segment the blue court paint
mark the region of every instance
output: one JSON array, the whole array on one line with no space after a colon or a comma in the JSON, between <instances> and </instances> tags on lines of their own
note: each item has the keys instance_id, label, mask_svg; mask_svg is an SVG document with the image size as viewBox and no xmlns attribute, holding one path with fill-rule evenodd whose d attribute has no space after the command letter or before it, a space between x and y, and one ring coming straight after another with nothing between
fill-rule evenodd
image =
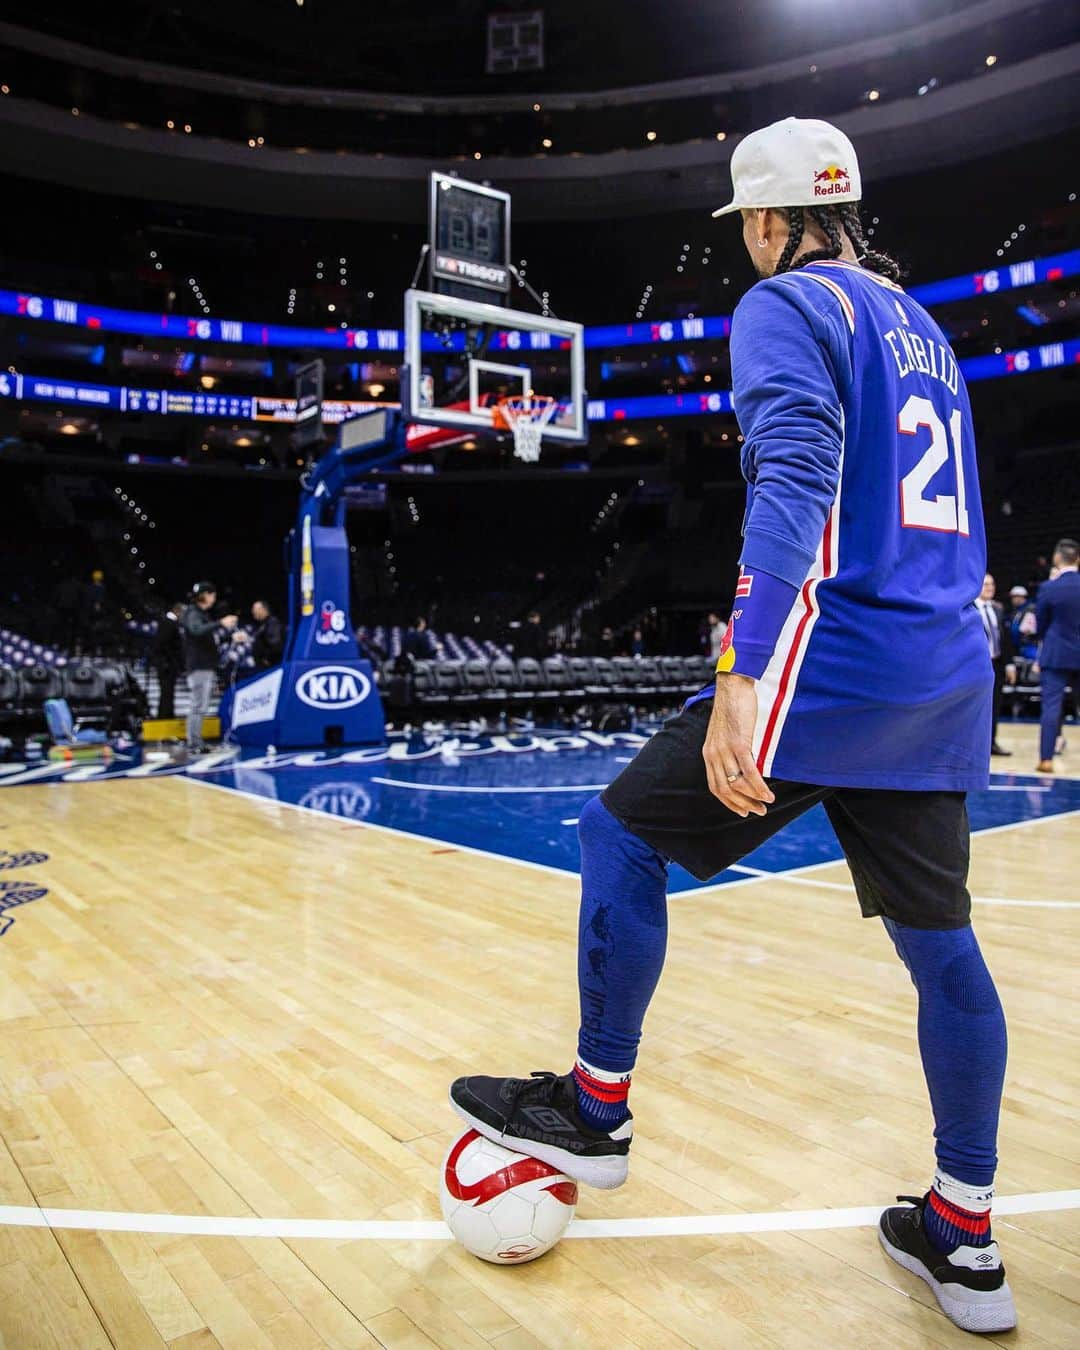
<instances>
[{"instance_id":1,"label":"blue court paint","mask_svg":"<svg viewBox=\"0 0 1080 1350\"><path fill-rule=\"evenodd\" d=\"M612 780L648 737L635 733L531 733L519 735L396 739L387 747L347 751L293 752L277 755L215 753L189 771L171 763L118 766L1 766L0 788L23 782L87 784L106 778L138 779L186 774L213 784L340 817L399 830L448 845L458 845L574 873L578 872L577 817L598 786ZM1080 780L995 774L991 791L970 794L969 812L974 832L1080 809ZM843 857L822 807L816 807L744 859L749 866L778 873ZM697 889L701 884L680 868L672 866L670 888L675 893ZM706 884L746 881L746 875L730 870Z\"/></svg>"},{"instance_id":2,"label":"blue court paint","mask_svg":"<svg viewBox=\"0 0 1080 1350\"><path fill-rule=\"evenodd\" d=\"M486 750L481 740L430 758L366 767L337 763L295 764L276 769L238 764L212 774L214 782L310 808L576 873L579 867L576 817L597 786L616 777L626 759L626 745L573 744L579 737L546 738L549 749ZM1080 783L1061 780L1020 782L996 775L994 782L1015 787L1015 792L971 794L968 805L973 829L977 830L1080 808ZM817 806L744 860L751 866L775 873L843 857L822 808ZM675 865L669 874L672 893L695 889L703 884ZM729 870L708 884L745 880L745 875Z\"/></svg>"}]
</instances>

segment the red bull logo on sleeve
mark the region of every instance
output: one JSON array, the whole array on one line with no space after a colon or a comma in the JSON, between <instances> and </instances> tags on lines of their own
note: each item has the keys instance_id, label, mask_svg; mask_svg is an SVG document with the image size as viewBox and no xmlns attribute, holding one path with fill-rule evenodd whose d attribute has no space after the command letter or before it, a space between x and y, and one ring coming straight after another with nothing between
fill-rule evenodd
<instances>
[{"instance_id":1,"label":"red bull logo on sleeve","mask_svg":"<svg viewBox=\"0 0 1080 1350\"><path fill-rule=\"evenodd\" d=\"M826 197L849 192L851 187L850 175L846 169L837 165L829 165L813 174L814 197Z\"/></svg>"}]
</instances>

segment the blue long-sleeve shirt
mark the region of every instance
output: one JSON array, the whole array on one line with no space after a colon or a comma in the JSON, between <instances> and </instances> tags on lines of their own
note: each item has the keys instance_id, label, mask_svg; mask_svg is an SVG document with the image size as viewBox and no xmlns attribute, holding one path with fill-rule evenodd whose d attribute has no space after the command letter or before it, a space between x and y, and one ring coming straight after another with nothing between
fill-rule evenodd
<instances>
[{"instance_id":1,"label":"blue long-sleeve shirt","mask_svg":"<svg viewBox=\"0 0 1080 1350\"><path fill-rule=\"evenodd\" d=\"M757 678L759 709L753 748L761 771L777 778L833 785L962 790L985 785L989 755L991 668L975 603L985 569L985 549L970 406L955 360L939 327L900 287L850 263L814 263L755 285L736 309L730 337L735 408L744 437L742 464L748 487L740 581L720 667Z\"/></svg>"}]
</instances>

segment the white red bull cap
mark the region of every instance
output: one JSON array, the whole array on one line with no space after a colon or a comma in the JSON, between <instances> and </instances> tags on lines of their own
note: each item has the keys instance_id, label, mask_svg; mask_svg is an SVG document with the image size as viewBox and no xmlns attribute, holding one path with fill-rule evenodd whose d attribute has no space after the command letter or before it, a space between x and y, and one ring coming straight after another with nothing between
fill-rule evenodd
<instances>
[{"instance_id":1,"label":"white red bull cap","mask_svg":"<svg viewBox=\"0 0 1080 1350\"><path fill-rule=\"evenodd\" d=\"M856 154L848 136L826 121L790 117L748 134L733 151L730 164L734 193L732 202L712 213L715 218L743 209L823 205L861 200L861 178Z\"/></svg>"}]
</instances>

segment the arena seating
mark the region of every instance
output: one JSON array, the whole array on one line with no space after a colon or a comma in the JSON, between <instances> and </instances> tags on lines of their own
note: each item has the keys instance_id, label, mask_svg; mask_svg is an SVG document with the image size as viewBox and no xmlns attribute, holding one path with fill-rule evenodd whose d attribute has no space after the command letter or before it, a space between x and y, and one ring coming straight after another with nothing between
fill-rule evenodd
<instances>
[{"instance_id":1,"label":"arena seating","mask_svg":"<svg viewBox=\"0 0 1080 1350\"><path fill-rule=\"evenodd\" d=\"M68 656L58 649L45 644L37 643L6 628L0 626L0 662L9 666L20 667L43 665L53 668L63 668L68 662Z\"/></svg>"},{"instance_id":2,"label":"arena seating","mask_svg":"<svg viewBox=\"0 0 1080 1350\"><path fill-rule=\"evenodd\" d=\"M464 718L495 714L561 717L581 706L618 704L643 709L674 707L709 683L712 677L712 664L707 657L621 658L612 659L554 655L541 660L526 657L515 660L503 653L462 659L411 660L407 655L386 663L380 673L380 684L389 715L396 720L414 715Z\"/></svg>"},{"instance_id":3,"label":"arena seating","mask_svg":"<svg viewBox=\"0 0 1080 1350\"><path fill-rule=\"evenodd\" d=\"M11 738L32 736L45 731L44 702L51 698L65 698L78 721L107 730L134 733L148 712L145 695L128 668L115 662L75 658L54 663L39 660L20 665L0 664L0 733Z\"/></svg>"}]
</instances>

